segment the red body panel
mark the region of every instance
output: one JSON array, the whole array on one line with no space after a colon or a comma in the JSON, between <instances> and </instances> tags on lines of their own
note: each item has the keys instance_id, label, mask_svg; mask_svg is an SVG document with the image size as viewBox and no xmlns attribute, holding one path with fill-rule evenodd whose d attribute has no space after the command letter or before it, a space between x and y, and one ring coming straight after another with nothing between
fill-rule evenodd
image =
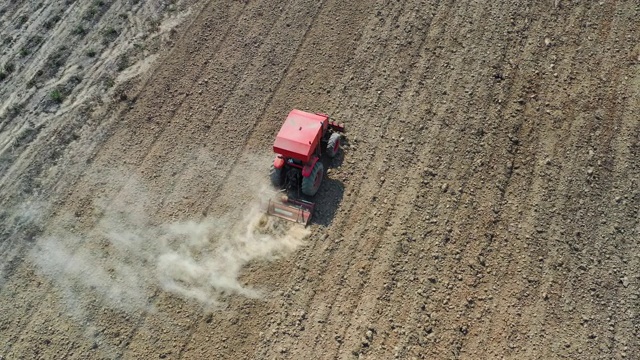
<instances>
[{"instance_id":1,"label":"red body panel","mask_svg":"<svg viewBox=\"0 0 640 360\"><path fill-rule=\"evenodd\" d=\"M306 164L302 169L302 176L304 177L309 177L317 161L319 161L319 158L315 156L312 156L311 161Z\"/></svg>"},{"instance_id":2,"label":"red body panel","mask_svg":"<svg viewBox=\"0 0 640 360\"><path fill-rule=\"evenodd\" d=\"M324 131L328 127L327 116L323 114L314 114L294 109L289 114L276 137L273 148L274 152L288 158L299 160L306 164L309 163L321 140Z\"/></svg>"}]
</instances>

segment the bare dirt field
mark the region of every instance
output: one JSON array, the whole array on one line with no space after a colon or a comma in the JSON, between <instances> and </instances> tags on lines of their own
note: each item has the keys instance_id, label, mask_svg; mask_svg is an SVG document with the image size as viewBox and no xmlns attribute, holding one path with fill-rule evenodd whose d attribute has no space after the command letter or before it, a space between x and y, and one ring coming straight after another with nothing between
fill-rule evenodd
<instances>
[{"instance_id":1,"label":"bare dirt field","mask_svg":"<svg viewBox=\"0 0 640 360\"><path fill-rule=\"evenodd\" d=\"M637 1L309 1L162 1L128 0L38 2L11 0L0 4L0 359L563 359L640 359L640 7ZM306 229L263 216L273 138L291 108L327 113L347 126L346 144L332 165L318 195L313 224Z\"/></svg>"}]
</instances>

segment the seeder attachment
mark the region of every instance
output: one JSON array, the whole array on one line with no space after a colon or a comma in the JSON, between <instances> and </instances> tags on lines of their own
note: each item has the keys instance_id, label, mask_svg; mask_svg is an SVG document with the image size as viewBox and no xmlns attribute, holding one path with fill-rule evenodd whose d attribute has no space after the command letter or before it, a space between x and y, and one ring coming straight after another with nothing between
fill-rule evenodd
<instances>
[{"instance_id":1,"label":"seeder attachment","mask_svg":"<svg viewBox=\"0 0 640 360\"><path fill-rule=\"evenodd\" d=\"M270 199L268 205L267 214L302 224L306 226L308 225L313 214L315 204L307 201L292 199L287 196L282 196L279 200Z\"/></svg>"}]
</instances>

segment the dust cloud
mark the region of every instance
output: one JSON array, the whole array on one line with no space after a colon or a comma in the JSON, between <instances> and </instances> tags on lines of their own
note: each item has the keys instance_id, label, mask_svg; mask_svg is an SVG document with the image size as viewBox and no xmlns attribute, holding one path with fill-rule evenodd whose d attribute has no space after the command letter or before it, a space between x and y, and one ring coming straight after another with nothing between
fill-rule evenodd
<instances>
[{"instance_id":1,"label":"dust cloud","mask_svg":"<svg viewBox=\"0 0 640 360\"><path fill-rule=\"evenodd\" d=\"M22 257L20 245L28 244L35 235L41 231L42 216L46 211L46 203L26 200L14 208L0 208L0 289L2 289L7 281L6 277L7 273L12 273L15 269L17 261L16 260Z\"/></svg>"},{"instance_id":2,"label":"dust cloud","mask_svg":"<svg viewBox=\"0 0 640 360\"><path fill-rule=\"evenodd\" d=\"M157 259L158 279L163 289L200 302L206 305L214 305L217 297L211 292L226 294L238 294L253 298L261 297L260 291L241 285L237 279L243 266L256 259L271 260L296 249L307 235L306 231L300 228L285 226L278 220L268 217L262 212L260 207L255 206L246 217L234 226L227 222L214 219L199 223L195 222L175 223L164 227L167 235L163 248L172 250L163 252ZM211 243L210 239L220 239L221 241Z\"/></svg>"},{"instance_id":3,"label":"dust cloud","mask_svg":"<svg viewBox=\"0 0 640 360\"><path fill-rule=\"evenodd\" d=\"M304 243L309 232L302 228L264 215L265 192L261 190L249 196L249 202L242 205L243 211L221 217L163 223L145 213L151 195L138 181L131 180L126 187L131 190L120 202L99 200L94 201L92 219L80 221L73 215L59 216L54 225L48 224L46 234L39 239L30 256L39 272L48 278L70 308L83 309L82 303L95 300L117 310L128 312L141 310L156 311L151 300L161 292L169 292L188 301L195 301L208 311L223 308L227 296L234 294L258 299L265 294L258 283L251 287L238 280L242 270L249 262L272 260L291 252Z\"/></svg>"}]
</instances>

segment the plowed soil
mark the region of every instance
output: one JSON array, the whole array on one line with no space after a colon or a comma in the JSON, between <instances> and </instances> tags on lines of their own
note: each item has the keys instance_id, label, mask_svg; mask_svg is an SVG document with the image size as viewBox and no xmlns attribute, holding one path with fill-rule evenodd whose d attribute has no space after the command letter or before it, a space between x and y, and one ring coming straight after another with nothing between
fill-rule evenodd
<instances>
[{"instance_id":1,"label":"plowed soil","mask_svg":"<svg viewBox=\"0 0 640 360\"><path fill-rule=\"evenodd\" d=\"M0 6L3 42L0 123L0 359L122 358L129 359L443 359L640 359L640 8L636 1L309 1L217 0L167 3L116 0L37 6L14 0ZM260 216L275 135L291 108L327 113L347 126L342 152L328 164L329 172L316 198L318 209L308 230ZM39 40L30 38L45 27L53 30Z\"/></svg>"}]
</instances>

